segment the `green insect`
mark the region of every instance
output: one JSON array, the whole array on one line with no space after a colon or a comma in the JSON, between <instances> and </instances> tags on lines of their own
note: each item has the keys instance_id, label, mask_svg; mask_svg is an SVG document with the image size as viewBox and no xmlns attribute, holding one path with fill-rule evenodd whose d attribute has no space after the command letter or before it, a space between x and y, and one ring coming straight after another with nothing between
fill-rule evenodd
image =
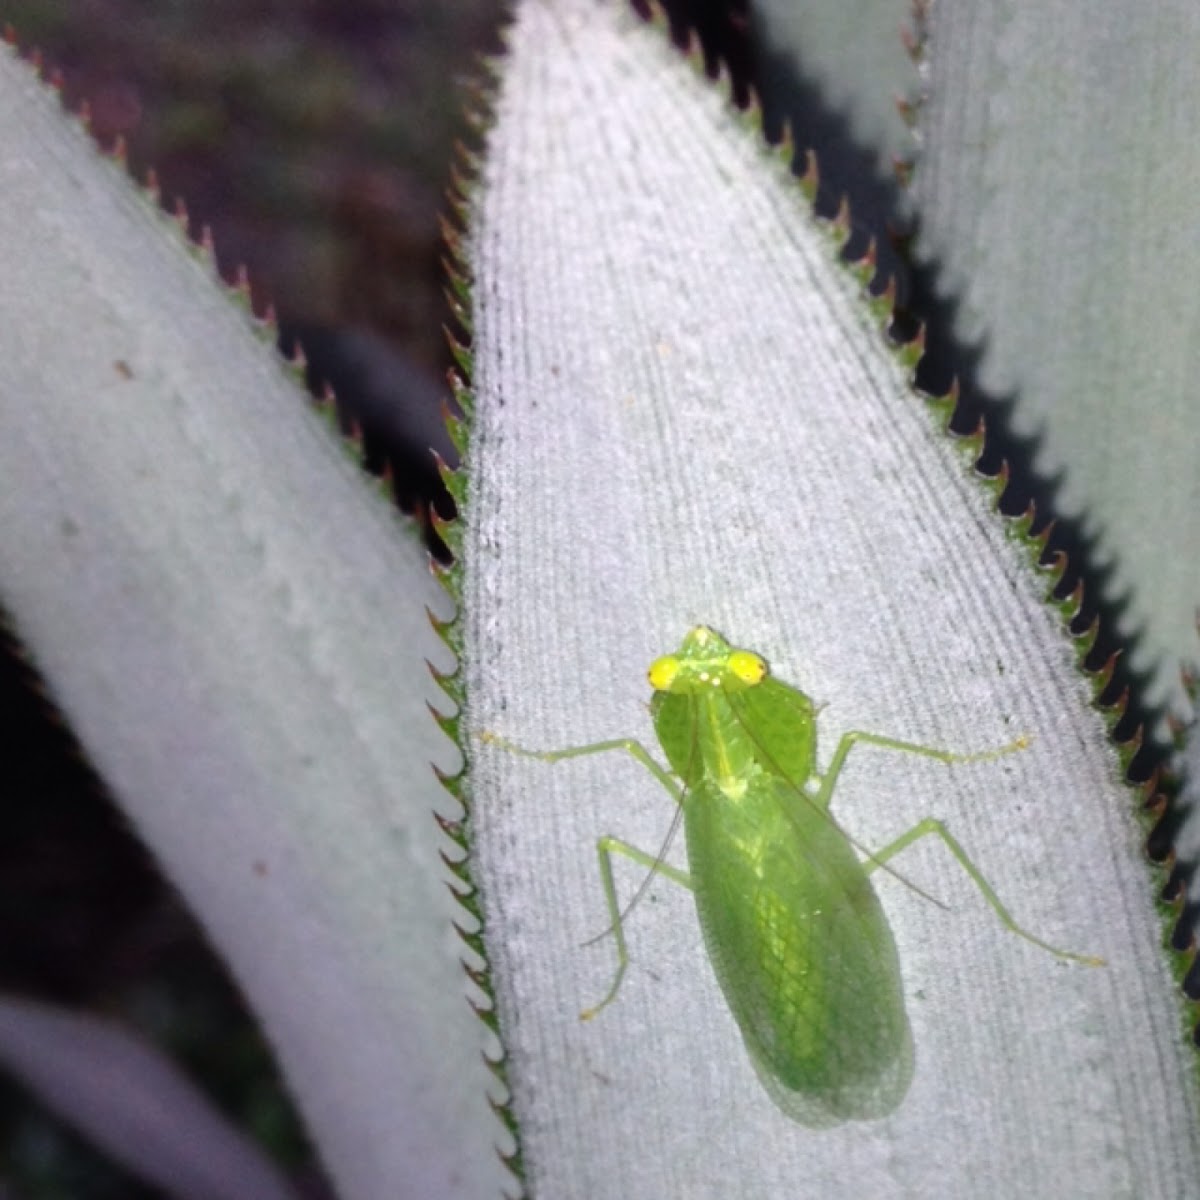
<instances>
[{"instance_id":1,"label":"green insect","mask_svg":"<svg viewBox=\"0 0 1200 1200\"><path fill-rule=\"evenodd\" d=\"M904 1004L897 947L869 875L926 834L939 836L1007 928L1060 958L1098 966L1102 960L1057 949L1020 928L976 866L940 821L926 818L883 848L862 858L828 811L837 779L853 746L863 743L952 763L990 759L1025 747L1027 738L982 754L962 755L862 731L844 734L823 776L816 769L816 709L807 695L772 678L761 655L735 647L703 625L689 632L677 653L657 659L649 669L655 730L671 769L664 769L637 741L622 739L545 752L526 750L487 733L485 739L517 753L549 762L614 750L626 752L644 765L675 798L684 824L689 869L686 873L614 837L597 841L601 875L619 962L609 992L582 1017L589 1019L616 998L629 958L610 860L615 852L692 890L706 948L719 983L765 1090L787 1116L813 1129L886 1116L900 1106L915 1070L912 1039Z\"/></svg>"}]
</instances>

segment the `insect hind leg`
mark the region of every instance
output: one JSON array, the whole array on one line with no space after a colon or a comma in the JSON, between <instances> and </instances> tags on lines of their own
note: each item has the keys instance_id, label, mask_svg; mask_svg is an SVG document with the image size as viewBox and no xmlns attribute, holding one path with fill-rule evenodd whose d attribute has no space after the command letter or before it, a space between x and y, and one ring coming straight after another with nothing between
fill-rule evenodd
<instances>
[{"instance_id":1,"label":"insect hind leg","mask_svg":"<svg viewBox=\"0 0 1200 1200\"><path fill-rule=\"evenodd\" d=\"M923 837L932 835L940 838L1007 929L1036 946L1058 957L1090 966L1103 966L1106 961L1100 958L1064 950L1047 943L1019 925L983 874L960 844L941 821L935 818L926 818L877 852L862 866L868 874Z\"/></svg>"}]
</instances>

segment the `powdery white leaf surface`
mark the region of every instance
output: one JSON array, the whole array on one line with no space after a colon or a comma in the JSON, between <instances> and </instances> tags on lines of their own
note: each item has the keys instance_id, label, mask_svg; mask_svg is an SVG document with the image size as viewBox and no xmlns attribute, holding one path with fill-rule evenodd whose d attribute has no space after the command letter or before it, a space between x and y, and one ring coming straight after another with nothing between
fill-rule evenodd
<instances>
[{"instance_id":1,"label":"powdery white leaf surface","mask_svg":"<svg viewBox=\"0 0 1200 1200\"><path fill-rule=\"evenodd\" d=\"M403 536L395 512L377 496L238 309L215 285L210 266L60 111L54 95L6 48L0 51L0 344L0 595L51 690L119 802L209 931L261 1019L344 1198L498 1195L506 1175L494 1149L507 1135L487 1102L499 1089L482 1059L489 1037L468 1006L462 944L450 922L466 916L448 893L433 810L451 805L428 763L454 768L455 754L424 705L441 698L425 664L453 665L426 618L426 604L450 615L416 539Z\"/></svg>"},{"instance_id":2,"label":"powdery white leaf surface","mask_svg":"<svg viewBox=\"0 0 1200 1200\"><path fill-rule=\"evenodd\" d=\"M515 22L471 219L476 414L466 535L465 628L470 727L543 749L632 735L653 746L645 667L701 621L767 656L777 675L818 700L825 759L843 730L862 728L966 751L1032 734L1033 748L1002 760L952 768L861 748L843 775L833 810L861 843L878 848L926 815L943 817L1024 924L1049 940L1109 959L1105 969L1068 966L1007 933L941 847L919 843L895 865L950 908L944 912L888 876L876 883L899 945L918 1061L912 1091L892 1117L815 1133L785 1119L761 1089L705 958L690 896L659 878L628 922L632 963L619 1000L587 1025L577 1015L603 995L615 963L611 938L583 947L607 925L594 844L606 832L656 852L671 820L671 801L647 773L620 755L546 764L472 742L476 855L526 1162L534 1195L606 1197L1173 1195L1192 1186L1200 1161L1196 1079L1127 791L1057 615L1041 601L1049 580L1037 574L901 369L795 182L711 84L620 5L526 0ZM644 873L618 861L620 895L628 899Z\"/></svg>"},{"instance_id":3,"label":"powdery white leaf surface","mask_svg":"<svg viewBox=\"0 0 1200 1200\"><path fill-rule=\"evenodd\" d=\"M1195 119L1200 100L1200 8L1188 0L1146 6L1119 0L1084 5L1011 0L1001 4L934 4L928 53L930 95L921 120L923 146L915 181L923 255L938 260L942 288L960 301L957 333L980 351L980 382L997 396L1013 398L1015 429L1042 437L1036 463L1048 476L1061 476L1058 511L1082 520L1103 564L1110 564L1109 599L1129 602L1122 631L1146 634L1131 662L1154 673L1153 699L1179 702L1179 663L1197 661L1195 614L1200 601L1200 423L1197 412L1200 243L1195 236L1200 192L1200 148Z\"/></svg>"}]
</instances>

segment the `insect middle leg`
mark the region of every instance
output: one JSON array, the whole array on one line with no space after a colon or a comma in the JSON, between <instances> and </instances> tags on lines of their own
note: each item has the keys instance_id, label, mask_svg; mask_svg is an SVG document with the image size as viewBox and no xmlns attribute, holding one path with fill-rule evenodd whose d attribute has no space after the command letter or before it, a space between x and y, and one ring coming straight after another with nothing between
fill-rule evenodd
<instances>
[{"instance_id":1,"label":"insect middle leg","mask_svg":"<svg viewBox=\"0 0 1200 1200\"><path fill-rule=\"evenodd\" d=\"M619 853L655 873L660 874L692 891L691 878L686 872L664 863L660 856L651 855L619 839L606 835L597 841L597 851L603 888L611 922L610 927L616 943L618 963L617 969L608 991L599 1003L583 1011L580 1015L583 1020L591 1020L616 997L628 965L628 952L624 933L622 912L617 898L611 863L612 853Z\"/></svg>"},{"instance_id":2,"label":"insect middle leg","mask_svg":"<svg viewBox=\"0 0 1200 1200\"><path fill-rule=\"evenodd\" d=\"M990 760L1025 749L1030 743L1030 738L1024 735L998 748L972 753L958 753L860 730L852 730L844 734L839 742L829 766L821 779L819 789L813 799L824 807L828 807L838 777L852 749L859 743L929 758L948 764L957 764Z\"/></svg>"},{"instance_id":3,"label":"insect middle leg","mask_svg":"<svg viewBox=\"0 0 1200 1200\"><path fill-rule=\"evenodd\" d=\"M611 836L604 836L596 842L601 878L610 917L610 929L616 941L618 964L611 986L602 1001L580 1013L583 1020L590 1020L614 999L621 985L628 963L628 952L624 934L622 913L617 898L611 863L611 853L620 853L654 873L658 873L691 890L692 884L687 873L664 863L660 855L654 856ZM552 763L571 758L615 751L627 753L648 770L670 794L678 805L683 803L683 791L678 781L656 761L641 743L633 739L616 739L550 751L536 751L522 747L490 732L484 732L479 735L484 741L516 754Z\"/></svg>"}]
</instances>

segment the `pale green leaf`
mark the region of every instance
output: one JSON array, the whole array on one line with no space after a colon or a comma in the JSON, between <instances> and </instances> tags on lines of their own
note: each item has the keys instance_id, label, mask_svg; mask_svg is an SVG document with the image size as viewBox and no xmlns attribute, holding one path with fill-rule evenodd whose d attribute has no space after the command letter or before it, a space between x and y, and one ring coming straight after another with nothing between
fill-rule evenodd
<instances>
[{"instance_id":1,"label":"pale green leaf","mask_svg":"<svg viewBox=\"0 0 1200 1200\"><path fill-rule=\"evenodd\" d=\"M919 89L919 77L901 34L912 22L912 0L861 0L853 4L816 0L754 0L751 11L765 47L819 86L823 102L846 118L850 134L877 154L881 173L889 173L893 160L912 157L911 133L897 110L897 100L914 100Z\"/></svg>"},{"instance_id":2,"label":"pale green leaf","mask_svg":"<svg viewBox=\"0 0 1200 1200\"><path fill-rule=\"evenodd\" d=\"M1200 107L1200 9L1189 0L1143 5L1116 0L1088 4L1013 0L1005 3L934 5L928 54L930 95L921 117L923 147L916 178L922 254L937 261L941 288L959 302L957 334L980 352L979 380L986 389L1013 402L1014 429L1041 438L1035 466L1048 477L1062 476L1056 507L1096 540L1096 563L1110 569L1106 600L1128 603L1120 632L1145 635L1131 659L1136 669L1153 672L1152 700L1179 702L1178 667L1197 658L1196 609L1200 602L1200 424L1196 396L1200 365L1197 216L1200 176L1196 115Z\"/></svg>"},{"instance_id":3,"label":"pale green leaf","mask_svg":"<svg viewBox=\"0 0 1200 1200\"><path fill-rule=\"evenodd\" d=\"M178 1200L240 1200L249 1194L260 1200L295 1200L295 1195L282 1173L247 1135L232 1125L159 1048L112 1021L0 994L0 1064L27 1087L50 1109L147 1183Z\"/></svg>"},{"instance_id":4,"label":"pale green leaf","mask_svg":"<svg viewBox=\"0 0 1200 1200\"><path fill-rule=\"evenodd\" d=\"M60 110L55 96L4 46L0 51L0 596L52 693L113 793L219 947L262 1022L344 1198L495 1196L507 1177L494 1148L507 1138L486 1097L502 1095L482 1056L496 1051L471 1009L452 920L466 917L448 892L433 809L452 810L428 763L453 768L456 756L424 705L444 700L425 664L453 665L426 618L426 604L448 616L448 601L429 575L424 552L363 477L249 322L217 285L210 265Z\"/></svg>"}]
</instances>

